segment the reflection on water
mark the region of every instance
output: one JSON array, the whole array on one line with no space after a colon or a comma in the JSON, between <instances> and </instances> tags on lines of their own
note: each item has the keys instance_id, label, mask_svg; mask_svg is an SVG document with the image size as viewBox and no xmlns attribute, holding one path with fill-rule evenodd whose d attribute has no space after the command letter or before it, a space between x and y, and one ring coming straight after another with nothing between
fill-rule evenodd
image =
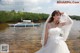
<instances>
[{"instance_id":1,"label":"reflection on water","mask_svg":"<svg viewBox=\"0 0 80 53\"><path fill-rule=\"evenodd\" d=\"M7 23L1 24L0 22L0 31L4 30L8 27Z\"/></svg>"},{"instance_id":2,"label":"reflection on water","mask_svg":"<svg viewBox=\"0 0 80 53\"><path fill-rule=\"evenodd\" d=\"M0 32L0 40L1 42L0 43L5 41L7 40L4 39L11 40L18 40L27 39L25 40L33 39L33 36L37 37L38 35L40 38L43 30L43 27L44 23L42 23L40 27L17 27L13 28L15 27L10 27L5 30ZM80 37L80 21L78 21L74 20L74 23L71 30L69 35L69 39L74 39L78 37L79 35ZM77 34L77 35L76 36L76 34ZM4 41L3 41L3 40L4 40Z\"/></svg>"},{"instance_id":3,"label":"reflection on water","mask_svg":"<svg viewBox=\"0 0 80 53\"><path fill-rule=\"evenodd\" d=\"M4 31L0 32L0 39L1 39L5 40L3 39L12 39L10 40L16 39L17 40L28 39L28 40L32 38L32 37L37 35L38 37L40 34L40 32L38 31L42 30L38 28L40 27L25 27L27 28L23 27L19 27L13 28L15 27L10 27L8 28ZM2 40L1 40L1 41L2 41Z\"/></svg>"},{"instance_id":4,"label":"reflection on water","mask_svg":"<svg viewBox=\"0 0 80 53\"><path fill-rule=\"evenodd\" d=\"M75 19L71 30L69 35L69 39L75 39L80 36L80 21L77 21Z\"/></svg>"},{"instance_id":5,"label":"reflection on water","mask_svg":"<svg viewBox=\"0 0 80 53\"><path fill-rule=\"evenodd\" d=\"M14 37L20 37L18 38L23 37L27 38L26 39L31 37L36 36L32 34L36 34L37 36L41 36L43 29L42 31L44 23L43 24L42 22L40 27L17 27L13 28L15 27L10 27L5 30L0 32L0 38L3 39L1 38L5 39L6 38L11 39L9 38L14 39L16 38ZM74 39L78 37L79 35L80 37L80 21L78 21L74 20L74 23L71 30L69 35L69 39ZM76 36L76 34L77 34L77 35ZM29 36L29 37L28 38L28 36Z\"/></svg>"},{"instance_id":6,"label":"reflection on water","mask_svg":"<svg viewBox=\"0 0 80 53\"><path fill-rule=\"evenodd\" d=\"M42 30L41 32L42 28L41 29L42 25L39 27L17 27L13 28L15 27L10 27L5 30L0 32L0 44L5 43L9 44L10 46L10 52L13 53L18 53L16 52L22 53L19 51L25 51L23 53L26 51L29 53L33 53L36 49L34 49L37 45L36 44L40 45L41 48L41 45L39 44L41 35ZM38 47L39 47L39 46L38 45ZM33 50L33 51L32 52L32 50Z\"/></svg>"},{"instance_id":7,"label":"reflection on water","mask_svg":"<svg viewBox=\"0 0 80 53\"><path fill-rule=\"evenodd\" d=\"M0 44L4 43L8 43L10 46L10 51L11 53L13 52L12 51L16 50L17 51L22 51L20 50L25 51L26 51L30 53L34 53L34 51L38 50L41 46L40 41L43 28L44 22L43 24L42 22L40 27L17 27L13 28L15 27L10 27L3 31L0 31ZM69 35L69 39L76 39L80 34L80 21L78 21L74 20L74 23L71 30ZM13 53L16 53L14 51ZM36 49L35 50L35 48L36 48Z\"/></svg>"}]
</instances>

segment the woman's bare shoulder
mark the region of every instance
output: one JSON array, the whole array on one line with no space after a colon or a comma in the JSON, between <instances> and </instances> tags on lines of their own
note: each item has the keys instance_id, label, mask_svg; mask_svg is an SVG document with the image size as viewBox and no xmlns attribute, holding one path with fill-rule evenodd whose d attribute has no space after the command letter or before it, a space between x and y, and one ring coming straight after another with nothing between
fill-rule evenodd
<instances>
[{"instance_id":1,"label":"woman's bare shoulder","mask_svg":"<svg viewBox=\"0 0 80 53\"><path fill-rule=\"evenodd\" d=\"M50 29L51 26L51 23L47 23L47 25Z\"/></svg>"},{"instance_id":2,"label":"woman's bare shoulder","mask_svg":"<svg viewBox=\"0 0 80 53\"><path fill-rule=\"evenodd\" d=\"M47 25L51 25L51 23L47 23Z\"/></svg>"}]
</instances>

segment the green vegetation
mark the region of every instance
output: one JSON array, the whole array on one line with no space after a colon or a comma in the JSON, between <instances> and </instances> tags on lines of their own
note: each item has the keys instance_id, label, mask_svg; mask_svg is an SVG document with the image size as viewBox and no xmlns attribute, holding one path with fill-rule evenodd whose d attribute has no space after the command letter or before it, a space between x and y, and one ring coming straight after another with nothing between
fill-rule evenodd
<instances>
[{"instance_id":1,"label":"green vegetation","mask_svg":"<svg viewBox=\"0 0 80 53\"><path fill-rule=\"evenodd\" d=\"M73 19L80 20L80 16L72 15L74 16L69 16Z\"/></svg>"},{"instance_id":2,"label":"green vegetation","mask_svg":"<svg viewBox=\"0 0 80 53\"><path fill-rule=\"evenodd\" d=\"M49 14L40 13L36 13L26 12L19 12L21 11L16 12L13 10L11 11L0 11L0 23L9 23L13 22L11 23L20 22L22 20L20 19L32 20L34 22L38 22L46 20L49 15Z\"/></svg>"},{"instance_id":3,"label":"green vegetation","mask_svg":"<svg viewBox=\"0 0 80 53\"><path fill-rule=\"evenodd\" d=\"M30 20L34 22L40 22L44 21L48 18L49 14L42 13L38 13L26 12L21 12L19 11L17 12L14 10L10 11L0 11L0 23L12 23L21 22L21 19ZM80 20L80 16L69 16L73 19Z\"/></svg>"}]
</instances>

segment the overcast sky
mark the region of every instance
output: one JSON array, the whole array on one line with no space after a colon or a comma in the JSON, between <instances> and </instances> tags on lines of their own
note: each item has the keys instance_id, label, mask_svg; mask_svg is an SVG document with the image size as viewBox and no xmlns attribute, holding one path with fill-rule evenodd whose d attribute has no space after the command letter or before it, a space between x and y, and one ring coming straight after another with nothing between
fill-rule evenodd
<instances>
[{"instance_id":1,"label":"overcast sky","mask_svg":"<svg viewBox=\"0 0 80 53\"><path fill-rule=\"evenodd\" d=\"M23 11L31 12L42 13L46 13L50 14L52 11L56 10L60 10L61 12L65 12L70 15L80 15L80 4L57 4L57 1L59 0L0 0L0 10L4 10L9 11L10 10ZM76 1L78 0L73 0ZM71 0L69 0L69 1L70 1Z\"/></svg>"}]
</instances>

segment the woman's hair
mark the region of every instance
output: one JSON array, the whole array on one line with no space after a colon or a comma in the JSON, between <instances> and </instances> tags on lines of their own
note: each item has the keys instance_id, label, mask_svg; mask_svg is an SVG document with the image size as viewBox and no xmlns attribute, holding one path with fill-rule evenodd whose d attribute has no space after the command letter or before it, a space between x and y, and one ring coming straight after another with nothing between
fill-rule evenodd
<instances>
[{"instance_id":1,"label":"woman's hair","mask_svg":"<svg viewBox=\"0 0 80 53\"><path fill-rule=\"evenodd\" d=\"M50 24L54 19L53 17L56 15L61 15L61 12L58 10L56 10L52 12L51 17L49 21Z\"/></svg>"}]
</instances>

